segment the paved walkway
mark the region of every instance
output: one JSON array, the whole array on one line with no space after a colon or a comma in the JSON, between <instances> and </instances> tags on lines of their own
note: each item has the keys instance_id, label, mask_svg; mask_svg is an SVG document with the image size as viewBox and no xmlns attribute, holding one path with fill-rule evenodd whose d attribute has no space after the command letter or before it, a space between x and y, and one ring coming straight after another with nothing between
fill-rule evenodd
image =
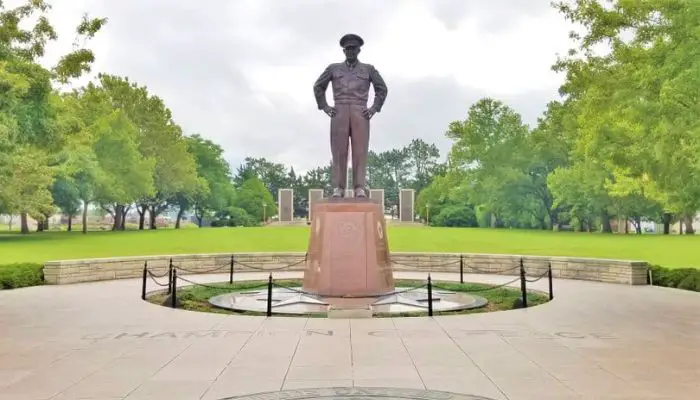
<instances>
[{"instance_id":1,"label":"paved walkway","mask_svg":"<svg viewBox=\"0 0 700 400\"><path fill-rule=\"evenodd\" d=\"M441 390L508 400L543 399L700 399L700 294L654 287L637 287L566 280L555 280L555 301L529 309L484 314L422 318L348 320L234 316L174 310L140 301L140 281L127 280L62 286L48 286L0 292L0 400L68 400L219 399L237 395L284 389L343 386L376 386ZM507 278L492 276L470 276L472 281L505 282ZM220 276L200 276L197 280L226 280ZM410 273L397 273L397 277L419 277ZM455 276L435 274L436 279ZM545 290L545 280L537 283ZM295 275L277 274L279 278Z\"/></svg>"}]
</instances>

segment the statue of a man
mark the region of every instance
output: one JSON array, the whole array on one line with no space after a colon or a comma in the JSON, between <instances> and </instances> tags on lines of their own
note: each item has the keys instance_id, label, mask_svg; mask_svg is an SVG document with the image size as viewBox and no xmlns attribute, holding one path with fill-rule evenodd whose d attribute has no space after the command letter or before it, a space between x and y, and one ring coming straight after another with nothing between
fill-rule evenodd
<instances>
[{"instance_id":1,"label":"statue of a man","mask_svg":"<svg viewBox=\"0 0 700 400\"><path fill-rule=\"evenodd\" d=\"M313 88L318 108L331 117L330 130L330 141L332 157L332 177L333 197L341 197L345 195L347 176L348 140L351 140L354 197L366 197L365 184L367 154L369 149L369 121L375 113L380 112L388 93L387 86L378 71L372 65L359 62L357 57L364 42L362 38L355 34L346 34L340 40L340 45L343 49L346 58L344 62L330 64L317 79ZM330 82L332 84L334 107L327 104L325 92ZM373 105L367 109L370 84L374 87L375 94Z\"/></svg>"}]
</instances>

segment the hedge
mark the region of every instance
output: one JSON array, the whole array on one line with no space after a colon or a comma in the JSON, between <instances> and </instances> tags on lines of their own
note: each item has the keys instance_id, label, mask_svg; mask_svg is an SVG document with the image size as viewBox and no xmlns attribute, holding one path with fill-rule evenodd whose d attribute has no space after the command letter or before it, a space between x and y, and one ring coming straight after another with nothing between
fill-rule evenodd
<instances>
[{"instance_id":1,"label":"hedge","mask_svg":"<svg viewBox=\"0 0 700 400\"><path fill-rule=\"evenodd\" d=\"M692 268L685 268L671 269L656 265L650 266L652 283L654 285L700 292L700 269Z\"/></svg>"},{"instance_id":2,"label":"hedge","mask_svg":"<svg viewBox=\"0 0 700 400\"><path fill-rule=\"evenodd\" d=\"M43 285L44 281L43 270L43 264L35 263L16 263L12 264L8 264L0 265L0 290L5 289L12 289L33 286Z\"/></svg>"}]
</instances>

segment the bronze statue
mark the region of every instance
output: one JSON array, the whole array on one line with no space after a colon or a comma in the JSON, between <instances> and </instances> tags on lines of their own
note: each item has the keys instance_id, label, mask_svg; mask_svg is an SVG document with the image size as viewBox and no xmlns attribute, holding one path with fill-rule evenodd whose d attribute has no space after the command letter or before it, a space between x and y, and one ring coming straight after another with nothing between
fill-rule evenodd
<instances>
[{"instance_id":1,"label":"bronze statue","mask_svg":"<svg viewBox=\"0 0 700 400\"><path fill-rule=\"evenodd\" d=\"M331 117L330 130L330 141L332 157L332 177L333 197L344 197L347 179L348 140L351 140L352 158L353 187L355 197L366 197L365 184L367 154L369 149L369 121L375 113L380 112L389 91L383 79L375 67L369 64L359 62L357 57L364 42L362 38L355 34L346 34L339 40L347 60L343 62L330 64L317 79L313 88L318 108ZM329 83L332 84L334 106L328 105L325 93ZM375 94L373 105L367 109L370 84L374 87Z\"/></svg>"}]
</instances>

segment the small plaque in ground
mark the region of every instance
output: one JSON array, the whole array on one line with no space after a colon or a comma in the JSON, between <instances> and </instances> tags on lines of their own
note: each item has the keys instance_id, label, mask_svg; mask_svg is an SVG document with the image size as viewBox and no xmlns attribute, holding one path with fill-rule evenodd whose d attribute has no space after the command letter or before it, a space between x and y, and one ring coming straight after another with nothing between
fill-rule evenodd
<instances>
[{"instance_id":1,"label":"small plaque in ground","mask_svg":"<svg viewBox=\"0 0 700 400\"><path fill-rule=\"evenodd\" d=\"M357 400L371 398L382 398L386 400L396 399L425 400L494 400L486 397L472 395L440 391L411 389L405 388L373 387L369 388L359 387L334 387L332 388L314 388L268 392L224 398L220 400L291 400L314 399L339 399Z\"/></svg>"}]
</instances>

